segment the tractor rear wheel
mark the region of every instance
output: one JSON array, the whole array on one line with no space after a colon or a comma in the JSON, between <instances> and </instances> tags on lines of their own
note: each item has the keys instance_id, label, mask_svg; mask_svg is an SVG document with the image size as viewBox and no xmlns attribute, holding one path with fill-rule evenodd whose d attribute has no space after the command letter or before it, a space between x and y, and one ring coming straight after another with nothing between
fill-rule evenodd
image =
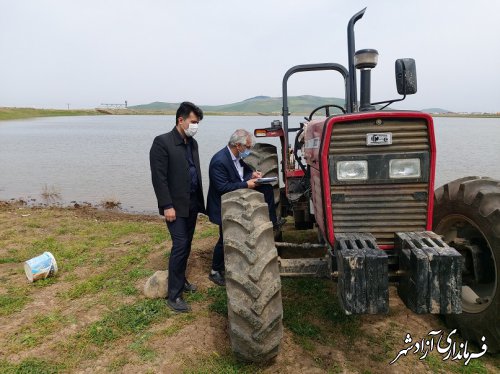
<instances>
[{"instance_id":1,"label":"tractor rear wheel","mask_svg":"<svg viewBox=\"0 0 500 374\"><path fill-rule=\"evenodd\" d=\"M261 193L248 189L238 189L222 196L222 225L224 241L226 288L228 299L228 310L229 332L233 351L239 359L252 362L265 362L277 356L283 334L282 318L283 314L281 294L281 286L278 261L278 256L273 237L273 226L269 219L268 208Z\"/></svg>"},{"instance_id":2,"label":"tractor rear wheel","mask_svg":"<svg viewBox=\"0 0 500 374\"><path fill-rule=\"evenodd\" d=\"M461 252L465 259L463 272L462 313L446 316L447 323L453 328L458 328L464 339L474 341L481 347L484 342L481 337L485 337L489 352L498 352L500 348L500 286L498 281L500 258L500 182L489 178L473 177L465 177L449 183L439 188L435 192L433 226L436 233L440 234L449 245L454 247Z\"/></svg>"},{"instance_id":3,"label":"tractor rear wheel","mask_svg":"<svg viewBox=\"0 0 500 374\"><path fill-rule=\"evenodd\" d=\"M255 170L258 170L262 173L262 177L278 177L277 181L272 183L274 194L274 198L276 210L276 214L278 218L281 216L280 198L279 175L279 166L277 149L274 145L266 143L256 143L252 148L249 156L245 158L245 162ZM281 240L281 231L277 231L275 234L275 240Z\"/></svg>"}]
</instances>

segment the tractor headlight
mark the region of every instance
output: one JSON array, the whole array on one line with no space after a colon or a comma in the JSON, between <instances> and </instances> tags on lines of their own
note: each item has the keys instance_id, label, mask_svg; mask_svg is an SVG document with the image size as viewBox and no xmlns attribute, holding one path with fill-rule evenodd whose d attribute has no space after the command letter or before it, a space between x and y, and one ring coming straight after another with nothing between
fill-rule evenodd
<instances>
[{"instance_id":1,"label":"tractor headlight","mask_svg":"<svg viewBox=\"0 0 500 374\"><path fill-rule=\"evenodd\" d=\"M359 160L357 161L339 161L336 166L337 170L337 180L368 180L368 162L365 160Z\"/></svg>"},{"instance_id":2,"label":"tractor headlight","mask_svg":"<svg viewBox=\"0 0 500 374\"><path fill-rule=\"evenodd\" d=\"M390 178L418 178L421 176L420 159L416 158L417 159L394 159L390 160L389 165L389 174Z\"/></svg>"}]
</instances>

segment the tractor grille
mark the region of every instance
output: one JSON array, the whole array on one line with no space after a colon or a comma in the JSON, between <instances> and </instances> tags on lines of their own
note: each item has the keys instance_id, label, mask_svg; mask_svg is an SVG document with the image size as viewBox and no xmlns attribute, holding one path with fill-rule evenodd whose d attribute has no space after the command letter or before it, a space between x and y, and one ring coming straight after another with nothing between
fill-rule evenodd
<instances>
[{"instance_id":1,"label":"tractor grille","mask_svg":"<svg viewBox=\"0 0 500 374\"><path fill-rule=\"evenodd\" d=\"M412 152L425 151L429 150L429 144L427 126L425 120L412 120L411 122L399 120L386 120L380 125L375 125L375 120L352 123L343 123L337 124L333 127L329 155L357 154L399 152ZM366 146L366 133L391 132L392 134L393 144L389 146Z\"/></svg>"},{"instance_id":2,"label":"tractor grille","mask_svg":"<svg viewBox=\"0 0 500 374\"><path fill-rule=\"evenodd\" d=\"M332 186L332 205L334 232L367 232L374 235L379 245L393 244L394 232L421 231L426 230L427 214L427 198L423 201L416 198L420 193L426 196L428 187L426 183L416 184L372 185L356 186ZM343 196L339 202L337 196Z\"/></svg>"},{"instance_id":3,"label":"tractor grille","mask_svg":"<svg viewBox=\"0 0 500 374\"><path fill-rule=\"evenodd\" d=\"M428 182L410 183L403 180L400 184L390 183L384 183L347 185L332 184L331 189L334 232L367 232L374 235L379 245L393 245L395 232L420 231L426 230L428 197ZM381 125L375 125L375 119L361 122L335 124L333 128L329 154L333 156L349 155L356 156L379 154L397 155L406 152L429 152L430 148L427 127L425 120L417 119L408 120L394 119L385 119ZM392 132L393 145L384 146L366 146L366 133L387 133Z\"/></svg>"}]
</instances>

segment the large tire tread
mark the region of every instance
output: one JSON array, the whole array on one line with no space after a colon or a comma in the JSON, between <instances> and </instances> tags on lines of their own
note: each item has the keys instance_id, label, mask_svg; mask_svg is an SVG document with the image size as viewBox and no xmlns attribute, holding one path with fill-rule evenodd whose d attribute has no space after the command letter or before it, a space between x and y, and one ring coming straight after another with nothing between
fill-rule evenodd
<instances>
[{"instance_id":1,"label":"large tire tread","mask_svg":"<svg viewBox=\"0 0 500 374\"><path fill-rule=\"evenodd\" d=\"M226 289L228 297L228 311L229 333L233 351L238 359L251 362L265 362L275 357L278 353L283 334L282 318L283 314L281 295L281 285L279 271L277 251L273 239L273 227L269 219L268 209L261 193L247 189L240 189L224 195L222 199L222 212L226 276Z\"/></svg>"},{"instance_id":2,"label":"large tire tread","mask_svg":"<svg viewBox=\"0 0 500 374\"><path fill-rule=\"evenodd\" d=\"M279 167L277 149L274 145L266 143L256 143L252 149L250 155L244 161L253 168L261 171L263 177L279 177ZM272 184L274 191L275 204L278 209L280 199L279 181Z\"/></svg>"},{"instance_id":3,"label":"large tire tread","mask_svg":"<svg viewBox=\"0 0 500 374\"><path fill-rule=\"evenodd\" d=\"M449 215L461 215L472 221L483 233L493 255L496 265L496 289L490 306L480 313L469 313L465 311L460 314L446 316L447 323L453 328L458 328L463 338L474 341L481 346L481 337L485 336L488 349L491 353L500 351L500 285L498 280L500 259L500 181L485 177L465 177L449 183L437 189L435 193L434 212L434 227L439 235L439 223Z\"/></svg>"}]
</instances>

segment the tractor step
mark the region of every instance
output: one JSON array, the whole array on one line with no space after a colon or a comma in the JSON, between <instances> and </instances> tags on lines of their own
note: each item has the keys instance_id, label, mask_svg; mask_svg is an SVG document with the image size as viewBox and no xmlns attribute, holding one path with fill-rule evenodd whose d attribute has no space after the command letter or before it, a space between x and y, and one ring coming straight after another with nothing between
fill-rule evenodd
<instances>
[{"instance_id":1,"label":"tractor step","mask_svg":"<svg viewBox=\"0 0 500 374\"><path fill-rule=\"evenodd\" d=\"M327 254L325 257L315 258L303 258L289 259L279 258L278 260L280 272L280 275L284 277L301 277L305 276L314 277L320 277L331 278L331 257Z\"/></svg>"},{"instance_id":2,"label":"tractor step","mask_svg":"<svg viewBox=\"0 0 500 374\"><path fill-rule=\"evenodd\" d=\"M398 294L407 307L415 313L454 314L462 312L462 303L461 299L462 287L462 267L463 259L459 252L445 243L440 236L430 231L422 232L395 233L395 249L399 256L400 269L402 274L398 286Z\"/></svg>"},{"instance_id":3,"label":"tractor step","mask_svg":"<svg viewBox=\"0 0 500 374\"><path fill-rule=\"evenodd\" d=\"M339 298L346 314L359 314L363 313L374 314L387 313L389 304L388 281L388 255L378 247L374 236L368 233L339 233L334 236L336 240L334 249L338 270L338 280L337 285Z\"/></svg>"}]
</instances>

